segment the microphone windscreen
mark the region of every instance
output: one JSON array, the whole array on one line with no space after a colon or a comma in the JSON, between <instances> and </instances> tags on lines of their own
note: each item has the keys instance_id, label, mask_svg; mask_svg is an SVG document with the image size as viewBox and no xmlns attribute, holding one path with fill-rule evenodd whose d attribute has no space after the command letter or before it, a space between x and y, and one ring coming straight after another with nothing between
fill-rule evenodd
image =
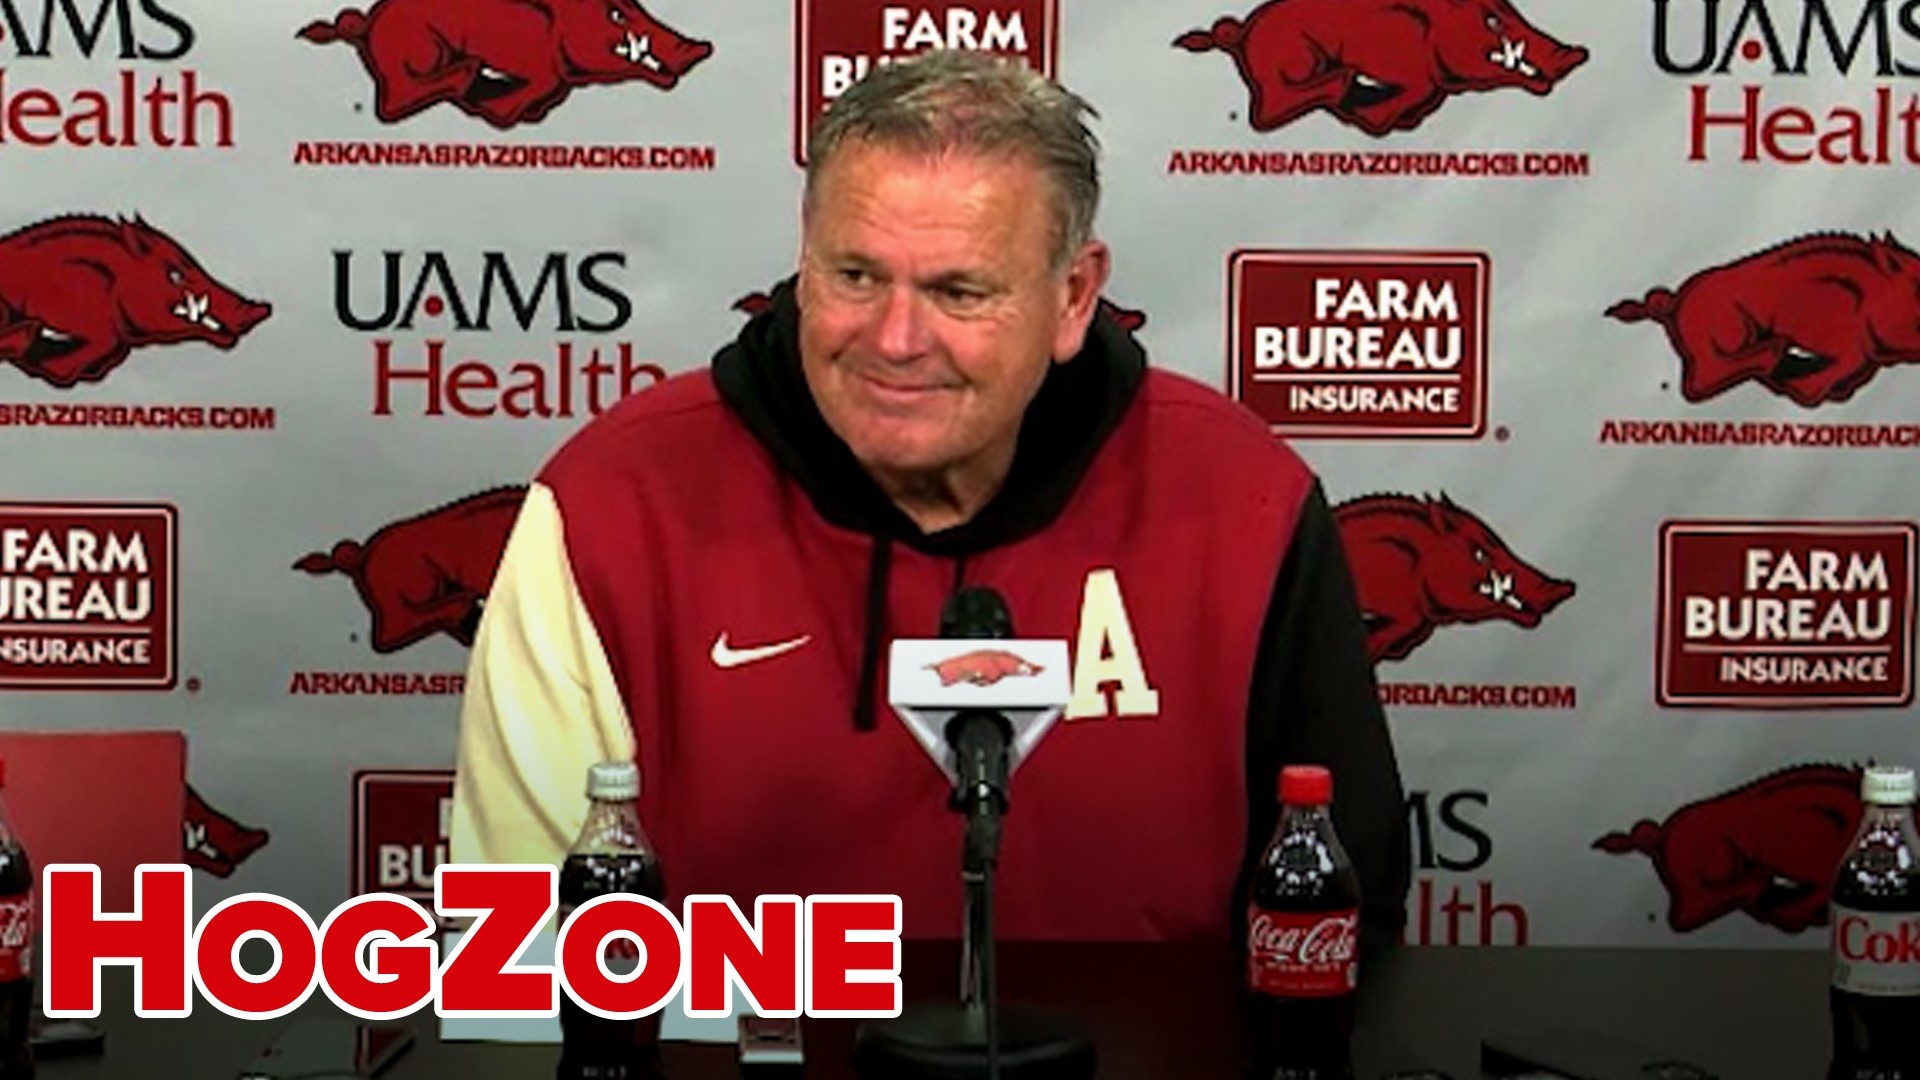
<instances>
[{"instance_id":1,"label":"microphone windscreen","mask_svg":"<svg viewBox=\"0 0 1920 1080\"><path fill-rule=\"evenodd\" d=\"M1014 637L1011 615L1003 598L993 589L983 586L966 586L957 591L942 605L939 636L944 639L1005 639Z\"/></svg>"}]
</instances>

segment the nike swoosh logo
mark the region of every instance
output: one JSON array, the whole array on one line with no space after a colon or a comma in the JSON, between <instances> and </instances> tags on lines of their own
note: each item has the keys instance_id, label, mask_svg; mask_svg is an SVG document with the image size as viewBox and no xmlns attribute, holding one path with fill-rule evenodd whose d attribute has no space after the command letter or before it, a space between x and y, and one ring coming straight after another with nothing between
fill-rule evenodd
<instances>
[{"instance_id":1,"label":"nike swoosh logo","mask_svg":"<svg viewBox=\"0 0 1920 1080\"><path fill-rule=\"evenodd\" d=\"M735 649L729 646L727 633L723 631L714 642L710 655L715 666L722 669L728 669L775 657L797 649L810 642L811 635L803 635L793 639L768 645L739 649Z\"/></svg>"}]
</instances>

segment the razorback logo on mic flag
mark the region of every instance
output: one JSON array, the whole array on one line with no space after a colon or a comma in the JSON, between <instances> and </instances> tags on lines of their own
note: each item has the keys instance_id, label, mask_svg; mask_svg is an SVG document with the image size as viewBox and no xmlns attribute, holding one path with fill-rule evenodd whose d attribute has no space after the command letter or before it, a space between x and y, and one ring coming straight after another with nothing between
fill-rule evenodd
<instances>
[{"instance_id":1,"label":"razorback logo on mic flag","mask_svg":"<svg viewBox=\"0 0 1920 1080\"><path fill-rule=\"evenodd\" d=\"M1443 625L1503 620L1530 629L1575 592L1575 583L1548 576L1515 554L1490 526L1443 494L1439 499L1382 494L1360 497L1335 507L1334 515L1357 587L1371 655L1375 661L1404 659Z\"/></svg>"},{"instance_id":2,"label":"razorback logo on mic flag","mask_svg":"<svg viewBox=\"0 0 1920 1080\"><path fill-rule=\"evenodd\" d=\"M949 638L945 639L903 639L892 642L889 658L888 702L951 783L957 781L955 753L944 732L948 721L962 711L979 709L1000 712L1011 725L1010 768L1018 768L1073 698L1067 642L1049 639L993 639L990 647L984 639Z\"/></svg>"},{"instance_id":3,"label":"razorback logo on mic flag","mask_svg":"<svg viewBox=\"0 0 1920 1080\"><path fill-rule=\"evenodd\" d=\"M343 43L352 47L375 84L375 116L390 125L444 102L501 130L542 120L578 87L639 81L670 91L688 71L713 53L712 44L677 33L634 0L378 0L367 9L345 8L333 18L309 22L296 36L317 45Z\"/></svg>"},{"instance_id":4,"label":"razorback logo on mic flag","mask_svg":"<svg viewBox=\"0 0 1920 1080\"><path fill-rule=\"evenodd\" d=\"M273 313L270 305L245 298L210 275L179 242L138 217L117 220L90 213L52 218L0 237L0 361L62 389L105 378L138 348L198 341L226 352Z\"/></svg>"},{"instance_id":5,"label":"razorback logo on mic flag","mask_svg":"<svg viewBox=\"0 0 1920 1080\"><path fill-rule=\"evenodd\" d=\"M1242 18L1222 16L1209 27L1180 34L1172 44L1190 52L1222 51L1233 61L1251 96L1246 119L1255 131L1272 131L1320 109L1374 137L1415 129L1454 94L1514 88L1542 97L1589 57L1585 47L1566 45L1531 25L1507 0L1270 0Z\"/></svg>"},{"instance_id":6,"label":"razorback logo on mic flag","mask_svg":"<svg viewBox=\"0 0 1920 1080\"><path fill-rule=\"evenodd\" d=\"M1612 854L1648 855L1670 899L1666 922L1676 933L1689 933L1736 912L1789 934L1828 924L1833 877L1861 816L1861 769L1822 764L1804 764L1784 768L1738 787L1682 806L1658 822L1645 818L1626 831L1611 832L1593 841L1592 848Z\"/></svg>"},{"instance_id":7,"label":"razorback logo on mic flag","mask_svg":"<svg viewBox=\"0 0 1920 1080\"><path fill-rule=\"evenodd\" d=\"M527 492L526 486L509 486L482 492L384 526L362 542L342 539L326 552L313 552L296 561L294 568L316 576L338 573L348 576L372 617L371 645L377 653L392 653L441 632L467 647L472 645L485 601L513 525Z\"/></svg>"},{"instance_id":8,"label":"razorback logo on mic flag","mask_svg":"<svg viewBox=\"0 0 1920 1080\"><path fill-rule=\"evenodd\" d=\"M1709 400L1749 380L1805 408L1848 401L1886 366L1920 363L1920 256L1888 232L1870 239L1843 232L1805 235L1690 275L1676 288L1654 287L1638 299L1624 299L1607 308L1606 315L1624 323L1652 322L1662 330L1681 363L1680 393L1690 402Z\"/></svg>"}]
</instances>

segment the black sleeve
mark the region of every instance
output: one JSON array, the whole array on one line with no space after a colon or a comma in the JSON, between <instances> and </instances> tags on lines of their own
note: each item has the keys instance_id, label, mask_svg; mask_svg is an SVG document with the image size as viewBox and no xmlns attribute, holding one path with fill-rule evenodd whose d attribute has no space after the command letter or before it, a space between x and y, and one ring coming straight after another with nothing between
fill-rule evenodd
<instances>
[{"instance_id":1,"label":"black sleeve","mask_svg":"<svg viewBox=\"0 0 1920 1080\"><path fill-rule=\"evenodd\" d=\"M1363 955L1378 955L1399 939L1410 878L1410 841L1404 795L1385 715L1380 703L1357 599L1338 528L1317 481L1305 500L1266 615L1251 688L1247 754L1249 827L1233 925L1244 934L1244 907L1252 871L1277 822L1276 780L1282 764L1315 763L1327 765L1334 776L1334 827L1355 864L1362 890L1361 943Z\"/></svg>"}]
</instances>

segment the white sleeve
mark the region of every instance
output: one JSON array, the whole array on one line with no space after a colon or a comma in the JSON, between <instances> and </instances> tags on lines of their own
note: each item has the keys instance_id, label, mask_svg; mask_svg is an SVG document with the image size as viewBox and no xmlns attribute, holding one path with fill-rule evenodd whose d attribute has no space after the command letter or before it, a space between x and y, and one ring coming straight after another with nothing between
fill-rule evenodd
<instances>
[{"instance_id":1,"label":"white sleeve","mask_svg":"<svg viewBox=\"0 0 1920 1080\"><path fill-rule=\"evenodd\" d=\"M534 483L517 518L489 593L470 661L460 719L449 857L456 863L534 863L558 865L586 819L586 770L597 761L634 759L631 728L599 636L576 589L566 551L559 508L550 489Z\"/></svg>"}]
</instances>

